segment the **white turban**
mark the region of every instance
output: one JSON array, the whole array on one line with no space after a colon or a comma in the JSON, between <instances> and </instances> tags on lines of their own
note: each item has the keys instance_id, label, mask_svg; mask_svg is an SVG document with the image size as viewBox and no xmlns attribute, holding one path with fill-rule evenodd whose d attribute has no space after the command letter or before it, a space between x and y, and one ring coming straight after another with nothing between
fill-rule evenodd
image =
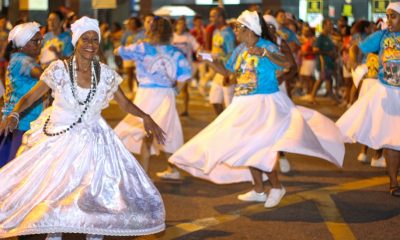
<instances>
[{"instance_id":1,"label":"white turban","mask_svg":"<svg viewBox=\"0 0 400 240\"><path fill-rule=\"evenodd\" d=\"M395 11L400 14L400 2L393 2L389 3L389 4L387 8L388 9L386 10L391 9Z\"/></svg>"},{"instance_id":2,"label":"white turban","mask_svg":"<svg viewBox=\"0 0 400 240\"><path fill-rule=\"evenodd\" d=\"M256 11L250 12L252 11L245 10L245 11L241 13L241 14L237 19L237 21L245 26L256 34L256 35L261 36L262 32L261 26L260 25L258 13Z\"/></svg>"},{"instance_id":3,"label":"white turban","mask_svg":"<svg viewBox=\"0 0 400 240\"><path fill-rule=\"evenodd\" d=\"M16 26L11 30L8 37L8 41L12 41L14 46L18 48L24 47L32 38L36 33L40 31L39 26L40 26L38 23L34 22L29 22L27 23L23 23Z\"/></svg>"},{"instance_id":4,"label":"white turban","mask_svg":"<svg viewBox=\"0 0 400 240\"><path fill-rule=\"evenodd\" d=\"M71 25L72 37L72 44L75 46L81 35L88 31L96 31L99 37L99 43L101 38L101 37L98 20L94 19L84 16L77 20Z\"/></svg>"},{"instance_id":5,"label":"white turban","mask_svg":"<svg viewBox=\"0 0 400 240\"><path fill-rule=\"evenodd\" d=\"M274 26L277 31L279 29L279 25L275 18L276 17L274 17L271 15L264 15L263 17L265 22L268 24L270 24Z\"/></svg>"}]
</instances>

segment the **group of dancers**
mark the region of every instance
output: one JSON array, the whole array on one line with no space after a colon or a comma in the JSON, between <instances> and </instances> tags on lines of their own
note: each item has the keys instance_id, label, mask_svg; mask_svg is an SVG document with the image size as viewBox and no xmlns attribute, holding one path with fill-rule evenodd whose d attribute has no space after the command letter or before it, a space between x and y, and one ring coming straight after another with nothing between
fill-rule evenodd
<instances>
[{"instance_id":1,"label":"group of dancers","mask_svg":"<svg viewBox=\"0 0 400 240\"><path fill-rule=\"evenodd\" d=\"M280 75L287 73L292 63L281 50L274 35L260 13L245 10L237 19L234 32L239 43L225 65L218 61L209 61L208 65L222 76L236 81L233 101L213 122L185 144L175 104L175 94L191 77L191 66L180 50L170 44L173 31L169 20L155 16L151 24L152 30L148 40L117 49L115 53L124 59L136 61L139 86L133 103L127 99L119 86L122 80L120 76L96 57L100 42L100 32L97 20L83 16L71 26L74 54L69 58L52 62L31 90L20 99L4 117L0 129L0 134L5 138L17 130L27 111L50 89L55 101L31 125L31 129L25 132L18 156L0 169L0 238L7 237L46 233L49 240L62 239L62 233L87 233L87 239L102 239L104 235L124 236L153 234L165 230L165 212L161 195L146 174L150 156L161 151L168 153L168 169L156 175L179 177L178 167L197 177L221 184L250 181L254 184L251 190L238 196L238 200L262 202L267 209L277 206L287 191L279 180L276 167L280 154L286 152L314 156L342 167L345 149L344 141L359 142L375 149L384 148L390 180L390 194L400 197L397 175L400 159L400 136L395 126L400 120L400 79L397 73L400 60L400 3L390 3L387 10L388 29L374 34L358 46L361 52L378 52L381 59L379 81L372 87L335 123L316 111L295 105L279 87L282 82ZM16 51L12 57L24 54L31 58L36 56L25 49L40 42L36 23L19 24L9 38ZM101 110L107 107L114 98L121 108L129 113L113 131L101 116ZM263 186L267 178L272 188L267 193ZM140 165L131 153L140 153ZM34 78L32 67L24 72Z\"/></svg>"}]
</instances>

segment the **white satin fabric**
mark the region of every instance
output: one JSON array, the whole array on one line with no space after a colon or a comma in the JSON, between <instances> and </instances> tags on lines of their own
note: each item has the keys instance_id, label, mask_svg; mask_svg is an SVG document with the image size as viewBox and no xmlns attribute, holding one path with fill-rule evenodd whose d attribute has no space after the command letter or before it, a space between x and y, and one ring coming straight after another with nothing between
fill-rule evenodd
<instances>
[{"instance_id":1,"label":"white satin fabric","mask_svg":"<svg viewBox=\"0 0 400 240\"><path fill-rule=\"evenodd\" d=\"M175 92L173 88L143 88L139 87L135 97L134 103L145 112L150 115L155 122L161 127L166 134L166 139L165 144L161 145L154 138L151 148L151 154L158 155L160 151L168 153L173 153L183 145L183 133L181 123L176 109ZM145 135L144 127L141 119L132 115L128 115L113 129L124 143L127 149L133 153L140 154L140 151L143 139Z\"/></svg>"},{"instance_id":2,"label":"white satin fabric","mask_svg":"<svg viewBox=\"0 0 400 240\"><path fill-rule=\"evenodd\" d=\"M343 165L344 149L343 138L339 130L332 121L316 111L302 107L296 107L282 91L272 94L262 95L264 94L234 97L233 102L213 122L194 137L169 158L169 162L198 177L220 184L232 183L252 180L248 167L254 167L270 173L276 163L277 155L279 151L309 155L325 159L338 166Z\"/></svg>"},{"instance_id":3,"label":"white satin fabric","mask_svg":"<svg viewBox=\"0 0 400 240\"><path fill-rule=\"evenodd\" d=\"M374 149L387 148L400 151L400 131L398 127L400 120L400 88L383 85L379 80L364 79L362 85L360 95L358 99L341 117L337 122L338 127L340 128L345 137L345 142L358 142Z\"/></svg>"},{"instance_id":4,"label":"white satin fabric","mask_svg":"<svg viewBox=\"0 0 400 240\"><path fill-rule=\"evenodd\" d=\"M66 232L99 235L145 235L162 231L165 227L165 213L162 199L156 188L135 159L123 145L116 135L101 116L101 110L107 106L122 79L113 70L102 64L101 80L88 112L81 123L67 133L49 138L42 133L43 120L51 113L52 131L64 129L79 116L82 107L77 104L71 93L69 77L61 61L56 61L44 72L41 78L52 88L55 100L51 109L46 110L27 133L25 140L25 151L0 170L0 238L31 234ZM78 89L80 99L84 99L89 90Z\"/></svg>"}]
</instances>

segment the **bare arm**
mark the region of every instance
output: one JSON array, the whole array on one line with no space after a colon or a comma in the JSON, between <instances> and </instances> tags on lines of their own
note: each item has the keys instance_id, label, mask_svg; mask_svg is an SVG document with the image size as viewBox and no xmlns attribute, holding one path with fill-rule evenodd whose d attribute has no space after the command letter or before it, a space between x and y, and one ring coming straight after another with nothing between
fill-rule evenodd
<instances>
[{"instance_id":1,"label":"bare arm","mask_svg":"<svg viewBox=\"0 0 400 240\"><path fill-rule=\"evenodd\" d=\"M35 102L43 96L46 92L50 90L50 88L43 81L39 81L30 91L21 98L15 106L13 110L13 112L18 113L18 115L22 112L28 108ZM5 121L3 121L0 127L0 136L4 134L6 135L10 132L11 132L16 128L18 123L17 119L13 117L11 115L7 117Z\"/></svg>"},{"instance_id":2,"label":"bare arm","mask_svg":"<svg viewBox=\"0 0 400 240\"><path fill-rule=\"evenodd\" d=\"M359 59L361 59L360 54L361 56L361 52L357 44L355 44L351 46L349 50L349 64L351 69L355 69L357 65L359 65L360 64Z\"/></svg>"},{"instance_id":3,"label":"bare arm","mask_svg":"<svg viewBox=\"0 0 400 240\"><path fill-rule=\"evenodd\" d=\"M31 71L30 74L32 78L39 79L41 75L43 72L42 68L38 67L34 67Z\"/></svg>"},{"instance_id":4,"label":"bare arm","mask_svg":"<svg viewBox=\"0 0 400 240\"><path fill-rule=\"evenodd\" d=\"M129 100L124 94L121 88L119 87L117 91L114 95L114 98L121 108L124 111L138 117L142 118L143 120L144 127L147 135L148 136L154 135L160 144L164 144L165 142L165 134L161 128L156 124L152 118Z\"/></svg>"},{"instance_id":5,"label":"bare arm","mask_svg":"<svg viewBox=\"0 0 400 240\"><path fill-rule=\"evenodd\" d=\"M209 66L213 68L216 72L224 76L225 77L229 77L230 73L231 72L227 70L221 61L217 61L213 62L206 61Z\"/></svg>"},{"instance_id":6,"label":"bare arm","mask_svg":"<svg viewBox=\"0 0 400 240\"><path fill-rule=\"evenodd\" d=\"M250 48L248 51L250 54L259 56L263 57L267 57L275 64L285 69L290 67L291 65L291 63L285 53L283 51L282 53L278 52L274 53L267 50L268 49L260 48L255 46L255 47Z\"/></svg>"}]
</instances>

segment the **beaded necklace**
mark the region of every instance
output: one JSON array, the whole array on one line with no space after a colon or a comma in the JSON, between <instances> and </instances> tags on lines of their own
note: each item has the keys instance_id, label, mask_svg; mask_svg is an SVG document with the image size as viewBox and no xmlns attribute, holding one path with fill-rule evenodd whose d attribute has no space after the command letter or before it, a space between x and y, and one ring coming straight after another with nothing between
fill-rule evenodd
<instances>
[{"instance_id":1,"label":"beaded necklace","mask_svg":"<svg viewBox=\"0 0 400 240\"><path fill-rule=\"evenodd\" d=\"M81 105L85 106L83 111L81 113L77 121L74 122L65 129L57 132L50 133L47 128L50 121L50 114L48 117L43 127L43 131L46 136L55 136L63 134L67 132L73 128L76 124L81 123L82 119L88 108L96 92L96 89L98 84L97 77L95 73L94 66L93 62L92 61L91 68L92 72L91 77L91 86L88 94L85 100L82 102L78 99L77 94L77 86L78 88L77 79L77 69L75 57L74 57L69 60L69 72L71 84L70 84L73 97L77 102L80 106Z\"/></svg>"}]
</instances>

